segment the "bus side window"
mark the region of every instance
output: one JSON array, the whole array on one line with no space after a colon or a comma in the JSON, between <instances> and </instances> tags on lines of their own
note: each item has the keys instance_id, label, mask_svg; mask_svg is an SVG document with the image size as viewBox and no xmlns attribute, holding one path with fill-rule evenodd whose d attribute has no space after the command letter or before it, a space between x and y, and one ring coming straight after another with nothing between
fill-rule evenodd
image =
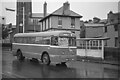
<instances>
[{"instance_id":1,"label":"bus side window","mask_svg":"<svg viewBox=\"0 0 120 80\"><path fill-rule=\"evenodd\" d=\"M14 42L17 43L17 39L18 38L14 37Z\"/></svg>"},{"instance_id":2,"label":"bus side window","mask_svg":"<svg viewBox=\"0 0 120 80\"><path fill-rule=\"evenodd\" d=\"M28 37L27 39L27 43L30 44L31 42L31 37Z\"/></svg>"},{"instance_id":3,"label":"bus side window","mask_svg":"<svg viewBox=\"0 0 120 80\"><path fill-rule=\"evenodd\" d=\"M45 43L43 44L49 45L50 44L50 40L49 39L45 39L43 42Z\"/></svg>"}]
</instances>

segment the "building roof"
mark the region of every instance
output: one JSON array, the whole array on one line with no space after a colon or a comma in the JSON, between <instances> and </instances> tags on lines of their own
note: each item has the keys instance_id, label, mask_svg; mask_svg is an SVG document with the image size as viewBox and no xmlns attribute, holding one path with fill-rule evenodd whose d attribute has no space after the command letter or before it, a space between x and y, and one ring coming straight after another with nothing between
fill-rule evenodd
<instances>
[{"instance_id":1,"label":"building roof","mask_svg":"<svg viewBox=\"0 0 120 80\"><path fill-rule=\"evenodd\" d=\"M59 15L63 15L63 6L61 7L52 13L53 14ZM67 10L69 11L69 16L75 16L82 17L82 16L78 14L71 10Z\"/></svg>"},{"instance_id":2,"label":"building roof","mask_svg":"<svg viewBox=\"0 0 120 80\"><path fill-rule=\"evenodd\" d=\"M107 40L111 38L107 37L102 37L100 38L79 38L75 39L79 41L80 40Z\"/></svg>"},{"instance_id":3,"label":"building roof","mask_svg":"<svg viewBox=\"0 0 120 80\"><path fill-rule=\"evenodd\" d=\"M93 27L95 28L100 27L105 27L105 24L99 23L84 23L84 26L86 26L86 28Z\"/></svg>"},{"instance_id":4,"label":"building roof","mask_svg":"<svg viewBox=\"0 0 120 80\"><path fill-rule=\"evenodd\" d=\"M52 13L48 15L42 19L41 18L40 22L47 18L47 17L52 16L57 16L70 17L75 17L82 18L82 16L78 14L71 10L68 10L69 15L68 13L68 15L63 14L63 6L61 7L60 8L56 10Z\"/></svg>"},{"instance_id":5,"label":"building roof","mask_svg":"<svg viewBox=\"0 0 120 80\"><path fill-rule=\"evenodd\" d=\"M100 23L107 23L107 19L104 19L100 20L99 24Z\"/></svg>"}]
</instances>

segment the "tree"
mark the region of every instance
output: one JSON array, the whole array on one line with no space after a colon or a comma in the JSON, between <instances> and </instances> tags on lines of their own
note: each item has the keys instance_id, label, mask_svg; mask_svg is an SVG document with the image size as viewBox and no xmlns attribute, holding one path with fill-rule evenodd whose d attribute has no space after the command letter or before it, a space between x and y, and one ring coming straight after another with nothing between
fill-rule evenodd
<instances>
[{"instance_id":1,"label":"tree","mask_svg":"<svg viewBox=\"0 0 120 80\"><path fill-rule=\"evenodd\" d=\"M4 39L8 37L9 33L8 34L8 29L6 28L4 24L2 24L2 39Z\"/></svg>"}]
</instances>

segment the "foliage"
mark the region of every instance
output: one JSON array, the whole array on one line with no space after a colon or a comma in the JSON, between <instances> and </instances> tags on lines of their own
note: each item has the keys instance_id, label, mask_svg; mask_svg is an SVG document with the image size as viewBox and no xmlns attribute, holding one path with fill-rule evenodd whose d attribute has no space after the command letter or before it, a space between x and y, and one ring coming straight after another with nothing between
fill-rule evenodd
<instances>
[{"instance_id":1,"label":"foliage","mask_svg":"<svg viewBox=\"0 0 120 80\"><path fill-rule=\"evenodd\" d=\"M9 33L8 34L8 30L3 24L2 26L2 39L4 39L8 37Z\"/></svg>"}]
</instances>

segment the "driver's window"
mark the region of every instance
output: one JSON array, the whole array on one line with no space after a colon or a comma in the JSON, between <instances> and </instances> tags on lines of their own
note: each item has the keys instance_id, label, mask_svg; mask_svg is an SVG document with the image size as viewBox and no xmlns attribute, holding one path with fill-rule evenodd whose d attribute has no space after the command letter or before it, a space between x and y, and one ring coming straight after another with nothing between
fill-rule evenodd
<instances>
[{"instance_id":1,"label":"driver's window","mask_svg":"<svg viewBox=\"0 0 120 80\"><path fill-rule=\"evenodd\" d=\"M58 44L58 37L54 36L51 38L51 45L53 45L57 46Z\"/></svg>"}]
</instances>

